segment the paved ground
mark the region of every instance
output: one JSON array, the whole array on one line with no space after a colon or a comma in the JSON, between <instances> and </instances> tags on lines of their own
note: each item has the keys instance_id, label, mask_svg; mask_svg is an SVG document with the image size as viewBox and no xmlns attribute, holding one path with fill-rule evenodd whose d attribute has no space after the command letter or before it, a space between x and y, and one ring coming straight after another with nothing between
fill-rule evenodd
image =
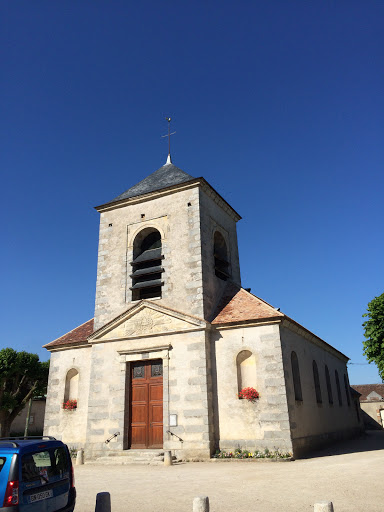
<instances>
[{"instance_id":1,"label":"paved ground","mask_svg":"<svg viewBox=\"0 0 384 512\"><path fill-rule=\"evenodd\" d=\"M371 431L364 438L339 444L335 447L316 453L316 457L284 463L210 463L186 463L170 467L156 466L75 466L75 472L78 497L75 512L94 512L96 492L110 491L112 502L112 512L192 512L193 498L198 495L209 495L212 512L311 512L316 501L333 500L335 512L382 512L384 508L383 484L384 480L384 431Z\"/></svg>"}]
</instances>

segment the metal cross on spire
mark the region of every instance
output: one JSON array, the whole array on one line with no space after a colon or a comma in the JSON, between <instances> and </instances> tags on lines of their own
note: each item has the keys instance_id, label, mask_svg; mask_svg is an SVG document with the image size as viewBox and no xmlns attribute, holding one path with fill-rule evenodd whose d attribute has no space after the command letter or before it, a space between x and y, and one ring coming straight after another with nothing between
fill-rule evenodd
<instances>
[{"instance_id":1,"label":"metal cross on spire","mask_svg":"<svg viewBox=\"0 0 384 512\"><path fill-rule=\"evenodd\" d=\"M176 131L171 133L170 130L171 117L165 117L168 123L168 133L167 135L163 135L162 138L167 137L168 137L168 156L166 164L170 164L172 163L171 159L170 144L170 136L176 133Z\"/></svg>"}]
</instances>

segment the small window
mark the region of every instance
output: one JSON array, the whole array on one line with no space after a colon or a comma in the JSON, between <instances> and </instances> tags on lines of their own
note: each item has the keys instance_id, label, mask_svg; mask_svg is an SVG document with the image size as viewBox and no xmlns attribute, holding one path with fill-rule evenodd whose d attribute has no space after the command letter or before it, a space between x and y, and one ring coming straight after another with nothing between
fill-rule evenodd
<instances>
[{"instance_id":1,"label":"small window","mask_svg":"<svg viewBox=\"0 0 384 512\"><path fill-rule=\"evenodd\" d=\"M325 367L325 373L327 389L328 396L328 400L330 405L333 404L333 396L330 377L329 371L327 365Z\"/></svg>"},{"instance_id":2,"label":"small window","mask_svg":"<svg viewBox=\"0 0 384 512\"><path fill-rule=\"evenodd\" d=\"M337 370L335 370L335 375L336 385L338 397L339 406L342 406L342 398L340 386L339 378Z\"/></svg>"},{"instance_id":3,"label":"small window","mask_svg":"<svg viewBox=\"0 0 384 512\"><path fill-rule=\"evenodd\" d=\"M6 460L6 458L4 457L0 457L0 473L5 464Z\"/></svg>"},{"instance_id":4,"label":"small window","mask_svg":"<svg viewBox=\"0 0 384 512\"><path fill-rule=\"evenodd\" d=\"M348 380L346 374L344 374L344 383L348 406L352 405L351 404L350 398L349 387Z\"/></svg>"},{"instance_id":5,"label":"small window","mask_svg":"<svg viewBox=\"0 0 384 512\"><path fill-rule=\"evenodd\" d=\"M165 270L162 266L162 245L160 232L152 228L146 228L139 233L136 237L133 246L132 275L131 273L132 283L131 289L132 291L132 300L137 300L153 298L161 298L162 294L162 287L164 283L162 279L162 274Z\"/></svg>"},{"instance_id":6,"label":"small window","mask_svg":"<svg viewBox=\"0 0 384 512\"><path fill-rule=\"evenodd\" d=\"M243 350L237 355L236 362L237 366L238 392L240 392L243 388L247 387L251 387L256 388L256 359L252 352L248 350Z\"/></svg>"},{"instance_id":7,"label":"small window","mask_svg":"<svg viewBox=\"0 0 384 512\"><path fill-rule=\"evenodd\" d=\"M295 400L299 401L303 400L302 396L302 392L300 376L299 364L298 359L296 353L292 350L291 357L291 364L293 380L295 397Z\"/></svg>"},{"instance_id":8,"label":"small window","mask_svg":"<svg viewBox=\"0 0 384 512\"><path fill-rule=\"evenodd\" d=\"M314 360L313 362L313 374L315 390L317 403L321 404L322 403L322 399L320 382L317 364Z\"/></svg>"},{"instance_id":9,"label":"small window","mask_svg":"<svg viewBox=\"0 0 384 512\"><path fill-rule=\"evenodd\" d=\"M214 261L215 275L219 278L225 281L230 277L230 267L228 259L228 255L227 246L223 236L220 232L216 231L214 235Z\"/></svg>"}]
</instances>

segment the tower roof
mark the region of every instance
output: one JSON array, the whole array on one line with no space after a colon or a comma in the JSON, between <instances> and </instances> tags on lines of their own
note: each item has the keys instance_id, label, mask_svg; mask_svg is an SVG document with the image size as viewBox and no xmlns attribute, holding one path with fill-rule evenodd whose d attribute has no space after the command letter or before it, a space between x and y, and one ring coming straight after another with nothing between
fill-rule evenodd
<instances>
[{"instance_id":1,"label":"tower roof","mask_svg":"<svg viewBox=\"0 0 384 512\"><path fill-rule=\"evenodd\" d=\"M112 203L125 199L149 193L193 180L194 178L171 163L167 163L148 176L144 179L109 202Z\"/></svg>"}]
</instances>

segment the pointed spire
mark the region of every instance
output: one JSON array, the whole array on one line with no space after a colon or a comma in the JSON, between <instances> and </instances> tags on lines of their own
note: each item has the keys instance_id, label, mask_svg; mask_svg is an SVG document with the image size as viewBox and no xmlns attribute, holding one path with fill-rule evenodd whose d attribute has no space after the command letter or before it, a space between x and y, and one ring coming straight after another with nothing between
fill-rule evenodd
<instances>
[{"instance_id":1,"label":"pointed spire","mask_svg":"<svg viewBox=\"0 0 384 512\"><path fill-rule=\"evenodd\" d=\"M166 163L165 165L172 164L171 156L169 152Z\"/></svg>"}]
</instances>

